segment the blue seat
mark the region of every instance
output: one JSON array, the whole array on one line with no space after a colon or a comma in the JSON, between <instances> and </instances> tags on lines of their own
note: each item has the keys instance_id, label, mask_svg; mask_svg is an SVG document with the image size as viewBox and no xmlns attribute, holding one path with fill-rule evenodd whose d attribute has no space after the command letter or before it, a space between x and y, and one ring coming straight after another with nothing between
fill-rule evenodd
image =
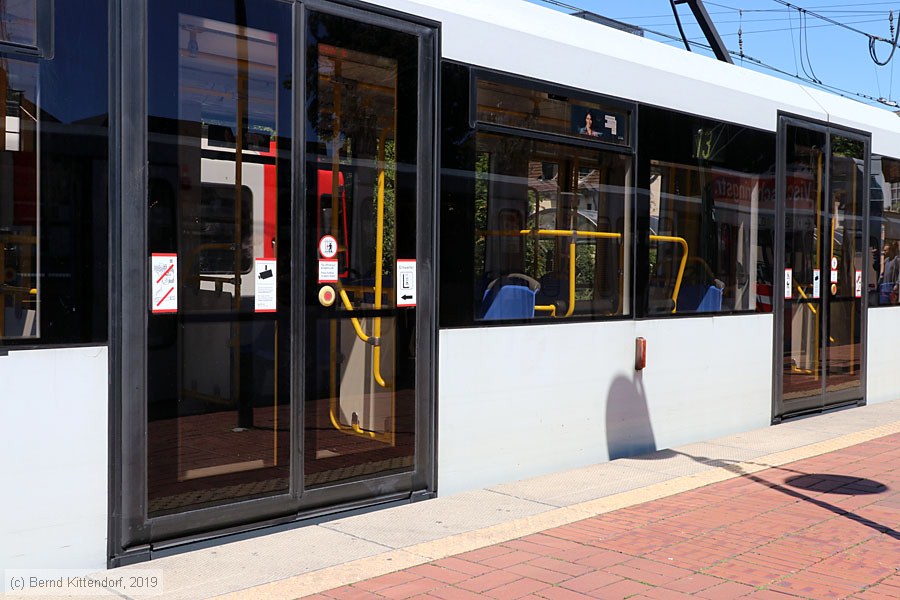
<instances>
[{"instance_id":1,"label":"blue seat","mask_svg":"<svg viewBox=\"0 0 900 600\"><path fill-rule=\"evenodd\" d=\"M712 284L707 290L697 308L695 312L717 312L721 311L722 305L722 290Z\"/></svg>"},{"instance_id":2,"label":"blue seat","mask_svg":"<svg viewBox=\"0 0 900 600\"><path fill-rule=\"evenodd\" d=\"M485 292L483 302L490 302L484 314L484 320L515 319L534 318L535 299L536 293L527 286L508 284L500 286L496 291L490 289Z\"/></svg>"}]
</instances>

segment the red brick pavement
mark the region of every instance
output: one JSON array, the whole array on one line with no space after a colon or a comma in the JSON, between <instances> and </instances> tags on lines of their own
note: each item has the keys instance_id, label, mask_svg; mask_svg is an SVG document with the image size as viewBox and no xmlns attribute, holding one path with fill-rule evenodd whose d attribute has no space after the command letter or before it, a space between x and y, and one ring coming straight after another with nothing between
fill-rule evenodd
<instances>
[{"instance_id":1,"label":"red brick pavement","mask_svg":"<svg viewBox=\"0 0 900 600\"><path fill-rule=\"evenodd\" d=\"M841 450L587 519L525 537L314 595L315 600L405 598L452 600L473 598L566 600L579 598L676 600L681 598L768 600L851 598L857 600L900 600L900 437L900 433Z\"/></svg>"}]
</instances>

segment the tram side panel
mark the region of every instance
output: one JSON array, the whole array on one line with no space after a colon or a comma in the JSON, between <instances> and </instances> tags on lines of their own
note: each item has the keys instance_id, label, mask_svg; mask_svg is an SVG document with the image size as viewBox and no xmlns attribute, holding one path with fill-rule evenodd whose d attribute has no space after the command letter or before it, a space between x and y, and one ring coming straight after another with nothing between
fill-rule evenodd
<instances>
[{"instance_id":1,"label":"tram side panel","mask_svg":"<svg viewBox=\"0 0 900 600\"><path fill-rule=\"evenodd\" d=\"M767 426L771 418L772 352L772 314L738 316L492 328L446 329L440 332L441 361L439 367L438 492L445 495L575 468ZM638 373L634 368L635 337L647 339L648 367Z\"/></svg>"}]
</instances>

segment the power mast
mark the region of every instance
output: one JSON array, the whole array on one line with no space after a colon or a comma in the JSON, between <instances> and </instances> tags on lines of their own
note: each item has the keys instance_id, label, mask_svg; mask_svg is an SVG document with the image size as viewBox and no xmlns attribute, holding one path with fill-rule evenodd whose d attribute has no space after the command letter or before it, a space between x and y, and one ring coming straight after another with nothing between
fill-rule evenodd
<instances>
[{"instance_id":1,"label":"power mast","mask_svg":"<svg viewBox=\"0 0 900 600\"><path fill-rule=\"evenodd\" d=\"M690 51L692 51L682 29L676 6L680 4L687 4L690 8L695 18L706 38L713 52L718 60L732 64L733 62L728 51L720 37L713 22L703 4L702 0L670 0L671 5L680 31L686 47Z\"/></svg>"}]
</instances>

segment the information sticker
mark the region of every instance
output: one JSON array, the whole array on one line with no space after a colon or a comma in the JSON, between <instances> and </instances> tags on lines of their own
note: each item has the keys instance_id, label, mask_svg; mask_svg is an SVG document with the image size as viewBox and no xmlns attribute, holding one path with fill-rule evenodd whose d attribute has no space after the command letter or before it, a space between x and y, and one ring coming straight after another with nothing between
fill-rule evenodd
<instances>
[{"instance_id":1,"label":"information sticker","mask_svg":"<svg viewBox=\"0 0 900 600\"><path fill-rule=\"evenodd\" d=\"M338 274L338 259L320 259L318 262L318 283L335 283L339 281Z\"/></svg>"},{"instance_id":2,"label":"information sticker","mask_svg":"<svg viewBox=\"0 0 900 600\"><path fill-rule=\"evenodd\" d=\"M793 285L792 278L792 268L785 268L784 291L784 299L788 300L792 299L792 289Z\"/></svg>"},{"instance_id":3,"label":"information sticker","mask_svg":"<svg viewBox=\"0 0 900 600\"><path fill-rule=\"evenodd\" d=\"M818 300L821 296L821 269L813 269L813 298Z\"/></svg>"},{"instance_id":4,"label":"information sticker","mask_svg":"<svg viewBox=\"0 0 900 600\"><path fill-rule=\"evenodd\" d=\"M176 313L178 309L177 274L177 254L171 253L152 253L151 257L150 280L151 288L151 313Z\"/></svg>"},{"instance_id":5,"label":"information sticker","mask_svg":"<svg viewBox=\"0 0 900 600\"><path fill-rule=\"evenodd\" d=\"M255 258L255 312L275 312L277 308L276 267L276 260L271 258Z\"/></svg>"},{"instance_id":6,"label":"information sticker","mask_svg":"<svg viewBox=\"0 0 900 600\"><path fill-rule=\"evenodd\" d=\"M397 259L397 290L396 307L412 307L416 306L416 259Z\"/></svg>"},{"instance_id":7,"label":"information sticker","mask_svg":"<svg viewBox=\"0 0 900 600\"><path fill-rule=\"evenodd\" d=\"M862 270L855 270L855 298L862 298Z\"/></svg>"}]
</instances>

